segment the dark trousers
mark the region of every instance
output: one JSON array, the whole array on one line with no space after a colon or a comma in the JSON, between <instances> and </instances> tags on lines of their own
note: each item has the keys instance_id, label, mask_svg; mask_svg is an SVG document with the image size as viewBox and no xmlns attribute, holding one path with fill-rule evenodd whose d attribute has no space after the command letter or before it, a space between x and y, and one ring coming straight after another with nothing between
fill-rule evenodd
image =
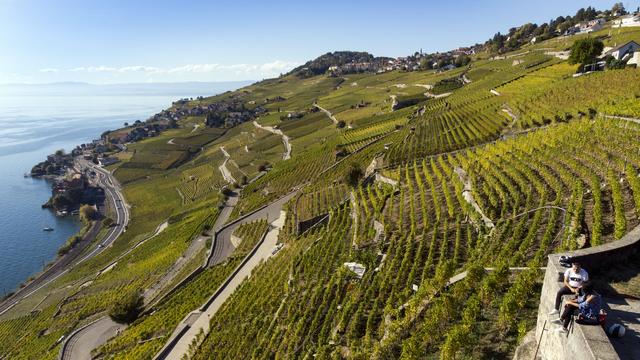
<instances>
[{"instance_id":1,"label":"dark trousers","mask_svg":"<svg viewBox=\"0 0 640 360\"><path fill-rule=\"evenodd\" d=\"M576 309L578 309L579 308L571 304L566 304L562 313L559 319L563 322L563 326L566 330L571 320L572 315L574 314Z\"/></svg>"},{"instance_id":2,"label":"dark trousers","mask_svg":"<svg viewBox=\"0 0 640 360\"><path fill-rule=\"evenodd\" d=\"M562 302L562 296L565 295L573 294L573 292L565 285L557 292L555 304L555 309L558 310L559 310L561 302Z\"/></svg>"}]
</instances>

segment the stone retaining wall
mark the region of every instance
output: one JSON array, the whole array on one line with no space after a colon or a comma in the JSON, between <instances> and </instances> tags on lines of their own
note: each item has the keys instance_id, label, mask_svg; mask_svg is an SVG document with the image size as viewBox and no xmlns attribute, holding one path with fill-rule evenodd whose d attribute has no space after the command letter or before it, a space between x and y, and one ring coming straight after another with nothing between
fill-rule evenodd
<instances>
[{"instance_id":1,"label":"stone retaining wall","mask_svg":"<svg viewBox=\"0 0 640 360\"><path fill-rule=\"evenodd\" d=\"M583 325L575 324L569 334L554 333L552 330L553 326L548 322L556 317L550 318L548 314L553 308L557 291L563 286L563 275L566 268L559 265L559 259L562 254L551 254L549 258L546 271L539 305L535 339L540 341L538 356L544 359L582 359L615 360L620 359L601 326ZM596 273L610 265L624 261L631 256L640 254L640 225L619 240L599 246L571 252L564 254L578 259L584 268L591 273Z\"/></svg>"}]
</instances>

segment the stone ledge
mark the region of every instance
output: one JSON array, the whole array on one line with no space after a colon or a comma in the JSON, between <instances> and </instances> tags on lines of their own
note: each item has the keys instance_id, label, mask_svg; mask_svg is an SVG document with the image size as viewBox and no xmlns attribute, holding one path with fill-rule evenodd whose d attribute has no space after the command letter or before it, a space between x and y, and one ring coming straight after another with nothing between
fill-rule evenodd
<instances>
[{"instance_id":1,"label":"stone ledge","mask_svg":"<svg viewBox=\"0 0 640 360\"><path fill-rule=\"evenodd\" d=\"M554 305L557 291L562 287L562 276L566 269L559 264L560 255L567 255L577 259L589 273L595 273L609 265L621 262L634 255L640 253L640 226L637 226L619 240L598 246L560 254L553 254L549 255L540 301L536 330L536 338L541 340L539 354L544 359L573 359L616 360L620 358L601 326L575 324L570 334L561 336L549 332L552 326L548 323L551 319L548 315Z\"/></svg>"}]
</instances>

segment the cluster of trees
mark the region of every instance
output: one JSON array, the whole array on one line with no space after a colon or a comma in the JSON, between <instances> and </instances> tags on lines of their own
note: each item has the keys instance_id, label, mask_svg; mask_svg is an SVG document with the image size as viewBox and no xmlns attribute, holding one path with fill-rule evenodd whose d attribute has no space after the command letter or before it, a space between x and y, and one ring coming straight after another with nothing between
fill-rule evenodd
<instances>
[{"instance_id":1,"label":"cluster of trees","mask_svg":"<svg viewBox=\"0 0 640 360\"><path fill-rule=\"evenodd\" d=\"M599 11L592 7L582 8L578 10L574 16L560 16L540 25L529 23L523 25L519 27L513 27L505 34L498 32L490 39L485 44L485 48L493 53L501 53L515 50L528 43L534 38L538 41L547 39L562 35L570 28L581 22L593 20L600 16L607 19L628 13L621 2L613 5L612 10Z\"/></svg>"},{"instance_id":2,"label":"cluster of trees","mask_svg":"<svg viewBox=\"0 0 640 360\"><path fill-rule=\"evenodd\" d=\"M448 65L454 65L457 67L461 67L466 65L471 62L471 58L469 56L465 55L454 56L453 54L449 53L437 53L433 54L428 54L420 58L419 62L421 70L428 70L436 68L441 68Z\"/></svg>"},{"instance_id":3,"label":"cluster of trees","mask_svg":"<svg viewBox=\"0 0 640 360\"><path fill-rule=\"evenodd\" d=\"M596 59L601 54L604 48L603 42L598 39L592 38L587 38L575 41L572 46L570 56L568 60L570 64L580 64L582 65L594 63Z\"/></svg>"},{"instance_id":4,"label":"cluster of trees","mask_svg":"<svg viewBox=\"0 0 640 360\"><path fill-rule=\"evenodd\" d=\"M344 51L337 51L335 52L329 52L294 69L290 73L296 74L298 77L305 78L323 74L332 66L339 66L351 63L378 63L381 65L391 58L376 57L366 52Z\"/></svg>"}]
</instances>

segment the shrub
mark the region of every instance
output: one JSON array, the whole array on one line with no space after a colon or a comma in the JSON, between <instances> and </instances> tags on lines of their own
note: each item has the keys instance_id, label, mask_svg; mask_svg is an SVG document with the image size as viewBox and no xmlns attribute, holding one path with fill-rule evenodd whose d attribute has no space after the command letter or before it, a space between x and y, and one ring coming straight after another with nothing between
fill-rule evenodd
<instances>
[{"instance_id":1,"label":"shrub","mask_svg":"<svg viewBox=\"0 0 640 360\"><path fill-rule=\"evenodd\" d=\"M357 187L358 184L364 173L360 165L360 164L353 162L349 167L344 177L345 182L352 186L353 187Z\"/></svg>"},{"instance_id":2,"label":"shrub","mask_svg":"<svg viewBox=\"0 0 640 360\"><path fill-rule=\"evenodd\" d=\"M103 219L102 224L105 227L112 227L110 226L114 225L114 220L112 218L108 217L107 217Z\"/></svg>"},{"instance_id":3,"label":"shrub","mask_svg":"<svg viewBox=\"0 0 640 360\"><path fill-rule=\"evenodd\" d=\"M120 299L115 302L109 311L109 317L114 321L121 324L129 324L136 320L143 310L143 298L139 292L135 291L136 292L131 292L125 295Z\"/></svg>"},{"instance_id":4,"label":"shrub","mask_svg":"<svg viewBox=\"0 0 640 360\"><path fill-rule=\"evenodd\" d=\"M597 57L601 54L604 47L604 44L600 40L593 38L588 38L575 41L571 48L571 53L569 59L568 58L570 64L586 64L593 63Z\"/></svg>"},{"instance_id":5,"label":"shrub","mask_svg":"<svg viewBox=\"0 0 640 360\"><path fill-rule=\"evenodd\" d=\"M93 206L85 204L81 206L79 210L80 218L83 222L88 222L97 218L97 212L96 210Z\"/></svg>"}]
</instances>

